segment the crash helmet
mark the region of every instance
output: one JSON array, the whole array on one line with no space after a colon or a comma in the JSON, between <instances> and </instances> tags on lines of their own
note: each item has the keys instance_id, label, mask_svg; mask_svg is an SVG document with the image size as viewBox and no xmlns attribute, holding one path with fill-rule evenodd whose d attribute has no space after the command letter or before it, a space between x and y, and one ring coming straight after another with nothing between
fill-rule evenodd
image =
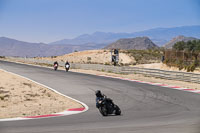
<instances>
[{"instance_id":1,"label":"crash helmet","mask_svg":"<svg viewBox=\"0 0 200 133\"><path fill-rule=\"evenodd\" d=\"M95 91L95 95L98 97L102 97L102 94L100 90L96 90L98 91Z\"/></svg>"}]
</instances>

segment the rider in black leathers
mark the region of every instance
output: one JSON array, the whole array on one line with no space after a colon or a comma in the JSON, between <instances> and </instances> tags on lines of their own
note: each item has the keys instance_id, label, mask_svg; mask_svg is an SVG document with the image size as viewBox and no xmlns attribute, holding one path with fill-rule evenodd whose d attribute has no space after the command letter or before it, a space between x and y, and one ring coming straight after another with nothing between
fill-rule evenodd
<instances>
[{"instance_id":1,"label":"rider in black leathers","mask_svg":"<svg viewBox=\"0 0 200 133\"><path fill-rule=\"evenodd\" d=\"M120 115L121 113L121 111L119 107L115 104L114 104L112 99L108 98L107 97L106 95L102 94L100 90L96 90L98 91L95 91L96 97L96 107L99 109L100 113L104 116L108 116L106 115L111 114Z\"/></svg>"},{"instance_id":2,"label":"rider in black leathers","mask_svg":"<svg viewBox=\"0 0 200 133\"><path fill-rule=\"evenodd\" d=\"M102 94L100 90L98 90L95 92L96 98L96 107L99 108L99 103L97 102L105 99L106 99L110 101L112 105L113 104L114 105L113 101L109 98L106 97L106 95Z\"/></svg>"},{"instance_id":3,"label":"rider in black leathers","mask_svg":"<svg viewBox=\"0 0 200 133\"><path fill-rule=\"evenodd\" d=\"M95 92L96 98L96 107L99 108L99 106L98 101L103 100L105 97L105 95L100 92L102 91L98 90Z\"/></svg>"}]
</instances>

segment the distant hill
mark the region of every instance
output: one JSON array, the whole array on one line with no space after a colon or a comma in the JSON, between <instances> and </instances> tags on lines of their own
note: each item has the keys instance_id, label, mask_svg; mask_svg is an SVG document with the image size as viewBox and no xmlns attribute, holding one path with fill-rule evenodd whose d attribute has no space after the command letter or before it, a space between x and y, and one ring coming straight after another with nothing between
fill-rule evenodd
<instances>
[{"instance_id":1,"label":"distant hill","mask_svg":"<svg viewBox=\"0 0 200 133\"><path fill-rule=\"evenodd\" d=\"M157 48L158 46L153 43L148 37L137 37L135 38L119 39L119 40L115 42L110 44L111 45L106 46L105 49L127 49L125 50L130 49L142 50L146 49Z\"/></svg>"},{"instance_id":2,"label":"distant hill","mask_svg":"<svg viewBox=\"0 0 200 133\"><path fill-rule=\"evenodd\" d=\"M81 45L89 43L96 44L107 44L112 42L115 41L116 38L115 35L113 37L113 33L97 32L94 33L90 35L88 34L84 34L77 37L73 39L65 39L57 41L50 43L48 43L52 45L57 44L68 44L77 45ZM123 37L123 33L121 34L122 33L117 33L120 34L117 38Z\"/></svg>"},{"instance_id":3,"label":"distant hill","mask_svg":"<svg viewBox=\"0 0 200 133\"><path fill-rule=\"evenodd\" d=\"M0 37L0 55L3 56L28 56L30 57L35 56L39 56L41 52L42 53L46 51L43 51L44 47L48 46L47 45L42 43L31 43L20 41L17 40L4 37Z\"/></svg>"},{"instance_id":4,"label":"distant hill","mask_svg":"<svg viewBox=\"0 0 200 133\"><path fill-rule=\"evenodd\" d=\"M173 37L181 35L188 36L197 37L195 38L200 38L200 25L196 25L198 26L187 26L168 28L156 28L148 30L140 31L141 32L125 33L117 33L107 32L109 33L103 32L96 32L90 35L91 34L85 34L77 37L73 39L65 39L57 41L50 43L51 45L60 44L82 45L83 45L87 43L91 43L97 45L106 45L116 41L119 39L124 38L131 38L145 36L149 37L156 45L161 46L165 44L173 38Z\"/></svg>"},{"instance_id":5,"label":"distant hill","mask_svg":"<svg viewBox=\"0 0 200 133\"><path fill-rule=\"evenodd\" d=\"M171 49L175 43L179 42L180 41L184 41L185 42L193 40L199 40L197 38L191 37L187 37L180 35L182 36L178 36L174 38L167 43L162 47L164 47L168 49Z\"/></svg>"},{"instance_id":6,"label":"distant hill","mask_svg":"<svg viewBox=\"0 0 200 133\"><path fill-rule=\"evenodd\" d=\"M27 57L46 56L54 56L61 55L73 52L76 50L76 51L80 51L87 50L103 48L104 46L104 45L100 47L98 45L92 44L85 44L84 46L76 45L50 45L42 43L32 43L20 41L13 39L4 37L0 37L0 56L14 56Z\"/></svg>"},{"instance_id":7,"label":"distant hill","mask_svg":"<svg viewBox=\"0 0 200 133\"><path fill-rule=\"evenodd\" d=\"M200 26L182 26L184 27L164 28L157 28L143 31L139 32L129 33L115 33L107 32L109 33L101 32L96 32L90 35L89 34L85 34L77 37L73 39L66 39L50 43L52 45L41 43L33 43L21 41L9 38L4 37L0 37L0 56L19 56L23 57L27 56L29 57L44 56L54 56L61 55L69 53L76 51L90 50L95 49L100 49L106 47L107 45L112 43L122 38L133 38L137 37L146 36L152 40L156 45L161 46L171 40L173 37L181 35L194 37L195 38L200 38ZM143 46L140 46L141 48L138 45L137 48L142 49ZM146 46L143 47L146 48Z\"/></svg>"}]
</instances>

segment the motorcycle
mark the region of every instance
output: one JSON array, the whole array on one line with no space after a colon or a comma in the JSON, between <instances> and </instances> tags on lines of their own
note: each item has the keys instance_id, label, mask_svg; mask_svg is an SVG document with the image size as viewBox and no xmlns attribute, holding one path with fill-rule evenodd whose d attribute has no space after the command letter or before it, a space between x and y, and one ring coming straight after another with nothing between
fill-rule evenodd
<instances>
[{"instance_id":1,"label":"motorcycle","mask_svg":"<svg viewBox=\"0 0 200 133\"><path fill-rule=\"evenodd\" d=\"M70 67L70 65L68 64L65 65L66 72L68 72Z\"/></svg>"},{"instance_id":2,"label":"motorcycle","mask_svg":"<svg viewBox=\"0 0 200 133\"><path fill-rule=\"evenodd\" d=\"M108 116L110 114L121 115L121 111L119 107L115 104L113 103L112 99L108 98L105 96L105 97L97 101L98 103L98 108L100 112L103 116Z\"/></svg>"},{"instance_id":3,"label":"motorcycle","mask_svg":"<svg viewBox=\"0 0 200 133\"><path fill-rule=\"evenodd\" d=\"M54 70L56 71L58 67L58 64L54 64Z\"/></svg>"}]
</instances>

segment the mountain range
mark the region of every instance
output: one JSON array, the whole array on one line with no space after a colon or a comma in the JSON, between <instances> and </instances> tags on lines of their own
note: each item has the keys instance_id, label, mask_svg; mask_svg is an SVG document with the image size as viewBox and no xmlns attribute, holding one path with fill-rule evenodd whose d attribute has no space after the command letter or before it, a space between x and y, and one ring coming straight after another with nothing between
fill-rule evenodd
<instances>
[{"instance_id":1,"label":"mountain range","mask_svg":"<svg viewBox=\"0 0 200 133\"><path fill-rule=\"evenodd\" d=\"M159 28L147 30L139 32L129 33L114 33L108 32L110 33L102 32L96 32L90 35L89 34L85 34L77 37L73 39L65 39L47 44L43 43L33 43L21 41L5 37L0 37L0 56L19 56L23 57L28 56L26 57L47 56L56 56L65 54L70 53L75 51L79 51L95 49L99 49L103 48L116 41L120 39L127 38L134 38L139 37L146 36L151 39L152 43L153 43L159 46L163 46L163 44L165 44L173 38L180 35L196 37L194 38L200 38L200 26L182 26L184 27L164 28ZM124 42L130 43L133 40L129 39L131 40L125 40ZM142 42L142 38L141 40L137 42ZM146 42L147 46L148 48L148 42L147 44Z\"/></svg>"},{"instance_id":2,"label":"mountain range","mask_svg":"<svg viewBox=\"0 0 200 133\"><path fill-rule=\"evenodd\" d=\"M54 45L55 44L62 44L83 45L88 43L95 44L104 45L109 44L116 41L117 40L123 38L132 38L146 36L150 38L156 45L161 46L168 42L169 41L173 38L180 35L186 36L190 36L198 38L200 38L200 25L195 25L197 26L184 26L180 27L164 28L156 28L148 30L140 31L141 32L125 33L121 33L103 32L96 32L92 34L87 34L81 35L73 39L65 39L57 41L48 44Z\"/></svg>"},{"instance_id":3,"label":"mountain range","mask_svg":"<svg viewBox=\"0 0 200 133\"><path fill-rule=\"evenodd\" d=\"M102 48L105 46L97 47L96 45L86 44L85 43L84 47L79 45L50 45L42 43L31 43L17 40L5 37L0 37L0 56L13 56L28 57L47 56L55 56L62 55L68 53L70 53L76 51L90 50L93 49Z\"/></svg>"}]
</instances>

